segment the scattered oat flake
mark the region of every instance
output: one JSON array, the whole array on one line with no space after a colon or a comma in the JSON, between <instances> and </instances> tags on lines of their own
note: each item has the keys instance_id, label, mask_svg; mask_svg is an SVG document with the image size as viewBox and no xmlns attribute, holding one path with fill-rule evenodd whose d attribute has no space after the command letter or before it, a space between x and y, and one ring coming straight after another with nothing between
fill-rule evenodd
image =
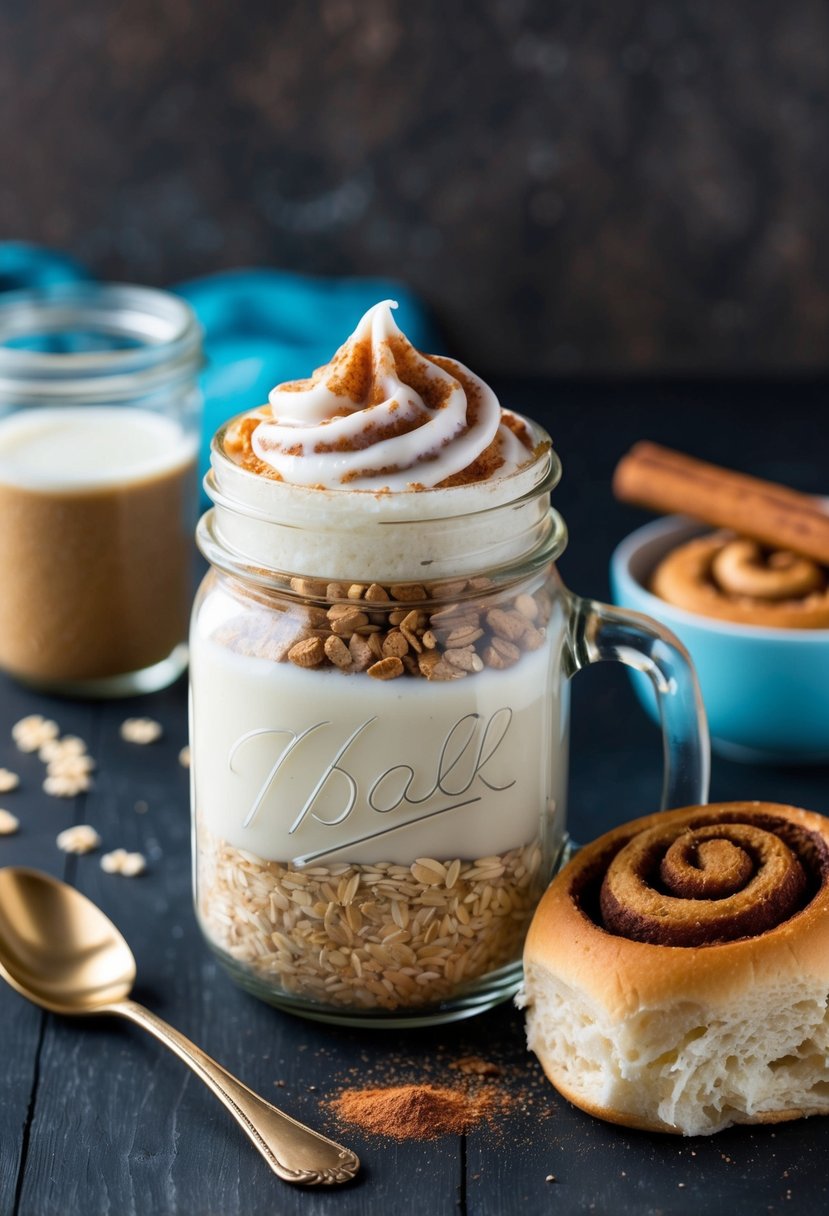
<instances>
[{"instance_id":1,"label":"scattered oat flake","mask_svg":"<svg viewBox=\"0 0 829 1216\"><path fill-rule=\"evenodd\" d=\"M141 745L149 744L158 740L162 734L161 724L149 718L129 718L124 721L120 728L120 734L125 741Z\"/></svg>"},{"instance_id":2,"label":"scattered oat flake","mask_svg":"<svg viewBox=\"0 0 829 1216\"><path fill-rule=\"evenodd\" d=\"M59 774L49 775L45 778L42 788L47 795L58 797L73 797L88 790L92 784L88 774L84 772L76 775Z\"/></svg>"},{"instance_id":3,"label":"scattered oat flake","mask_svg":"<svg viewBox=\"0 0 829 1216\"><path fill-rule=\"evenodd\" d=\"M144 856L139 852L129 852L121 847L101 856L100 866L106 873L119 874L129 877L138 876L146 870L146 862Z\"/></svg>"},{"instance_id":4,"label":"scattered oat flake","mask_svg":"<svg viewBox=\"0 0 829 1216\"><path fill-rule=\"evenodd\" d=\"M98 833L90 824L80 824L68 828L58 834L56 841L58 848L67 853L84 854L93 850L100 845L101 839Z\"/></svg>"},{"instance_id":5,"label":"scattered oat flake","mask_svg":"<svg viewBox=\"0 0 829 1216\"><path fill-rule=\"evenodd\" d=\"M191 762L191 750L190 746L185 746L180 750L178 759L181 766L189 769Z\"/></svg>"},{"instance_id":6,"label":"scattered oat flake","mask_svg":"<svg viewBox=\"0 0 829 1216\"><path fill-rule=\"evenodd\" d=\"M29 715L16 723L12 728L12 737L20 751L33 752L37 751L48 742L56 738L59 733L59 727L54 721L45 719L42 715Z\"/></svg>"},{"instance_id":7,"label":"scattered oat flake","mask_svg":"<svg viewBox=\"0 0 829 1216\"><path fill-rule=\"evenodd\" d=\"M19 787L20 781L18 774L4 768L0 768L0 792L4 793L9 792Z\"/></svg>"},{"instance_id":8,"label":"scattered oat flake","mask_svg":"<svg viewBox=\"0 0 829 1216\"><path fill-rule=\"evenodd\" d=\"M94 761L87 755L69 755L65 756L59 756L49 762L47 766L47 775L51 777L61 777L78 778L86 776L95 768Z\"/></svg>"},{"instance_id":9,"label":"scattered oat flake","mask_svg":"<svg viewBox=\"0 0 829 1216\"><path fill-rule=\"evenodd\" d=\"M51 738L39 748L39 758L46 764L71 756L76 757L86 756L87 747L85 742L77 736L65 736L61 738Z\"/></svg>"},{"instance_id":10,"label":"scattered oat flake","mask_svg":"<svg viewBox=\"0 0 829 1216\"><path fill-rule=\"evenodd\" d=\"M4 809L0 809L0 835L11 835L17 832L19 825L19 821L16 816Z\"/></svg>"}]
</instances>

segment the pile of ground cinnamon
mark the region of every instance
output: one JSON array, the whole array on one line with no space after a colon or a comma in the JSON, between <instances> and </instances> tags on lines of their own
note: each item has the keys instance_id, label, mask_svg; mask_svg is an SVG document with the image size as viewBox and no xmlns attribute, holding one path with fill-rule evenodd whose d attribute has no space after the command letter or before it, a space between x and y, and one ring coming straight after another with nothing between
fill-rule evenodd
<instances>
[{"instance_id":1,"label":"pile of ground cinnamon","mask_svg":"<svg viewBox=\"0 0 829 1216\"><path fill-rule=\"evenodd\" d=\"M469 1093L466 1089L429 1085L410 1084L383 1088L347 1089L332 1102L332 1109L336 1116L369 1132L399 1140L413 1139L424 1140L434 1139L444 1135L463 1134L480 1121L493 1115L502 1103L503 1096L488 1088Z\"/></svg>"}]
</instances>

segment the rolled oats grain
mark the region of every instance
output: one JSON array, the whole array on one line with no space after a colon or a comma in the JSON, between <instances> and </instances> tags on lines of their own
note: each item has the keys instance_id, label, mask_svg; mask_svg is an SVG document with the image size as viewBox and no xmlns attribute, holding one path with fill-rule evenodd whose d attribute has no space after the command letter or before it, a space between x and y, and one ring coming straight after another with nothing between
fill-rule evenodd
<instances>
[{"instance_id":1,"label":"rolled oats grain","mask_svg":"<svg viewBox=\"0 0 829 1216\"><path fill-rule=\"evenodd\" d=\"M4 793L12 791L19 787L20 781L19 775L5 768L0 768L0 792Z\"/></svg>"},{"instance_id":2,"label":"rolled oats grain","mask_svg":"<svg viewBox=\"0 0 829 1216\"><path fill-rule=\"evenodd\" d=\"M65 852L77 854L85 854L99 847L101 839L98 833L90 824L80 824L68 828L59 833L56 839L56 843L59 849Z\"/></svg>"},{"instance_id":3,"label":"rolled oats grain","mask_svg":"<svg viewBox=\"0 0 829 1216\"><path fill-rule=\"evenodd\" d=\"M64 774L48 775L42 783L43 790L47 795L55 797L73 797L90 789L91 783L88 773L81 773L76 775L68 775Z\"/></svg>"},{"instance_id":4,"label":"rolled oats grain","mask_svg":"<svg viewBox=\"0 0 829 1216\"><path fill-rule=\"evenodd\" d=\"M423 857L417 859L414 864L423 869L430 871L437 876L437 880L440 884L445 882L447 873L445 865L437 860L430 858ZM412 872L414 875L414 870L412 867Z\"/></svg>"},{"instance_id":5,"label":"rolled oats grain","mask_svg":"<svg viewBox=\"0 0 829 1216\"><path fill-rule=\"evenodd\" d=\"M47 764L55 760L71 756L83 756L87 754L87 744L77 736L65 736L49 740L39 750L39 759Z\"/></svg>"},{"instance_id":6,"label":"rolled oats grain","mask_svg":"<svg viewBox=\"0 0 829 1216\"><path fill-rule=\"evenodd\" d=\"M178 759L180 765L185 768L189 768L191 764L191 749L189 745L185 745L179 752Z\"/></svg>"},{"instance_id":7,"label":"rolled oats grain","mask_svg":"<svg viewBox=\"0 0 829 1216\"><path fill-rule=\"evenodd\" d=\"M128 877L134 877L144 872L146 868L146 860L140 852L129 852L121 847L101 856L100 862L101 869L110 874L118 874Z\"/></svg>"},{"instance_id":8,"label":"rolled oats grain","mask_svg":"<svg viewBox=\"0 0 829 1216\"><path fill-rule=\"evenodd\" d=\"M12 737L19 750L25 752L33 752L37 751L48 742L56 738L59 733L59 728L56 722L46 719L41 715L34 714L23 718L12 727Z\"/></svg>"},{"instance_id":9,"label":"rolled oats grain","mask_svg":"<svg viewBox=\"0 0 829 1216\"><path fill-rule=\"evenodd\" d=\"M19 819L6 809L0 809L0 836L11 835L17 832L19 828Z\"/></svg>"},{"instance_id":10,"label":"rolled oats grain","mask_svg":"<svg viewBox=\"0 0 829 1216\"><path fill-rule=\"evenodd\" d=\"M68 755L58 755L47 763L47 776L53 776L80 777L93 771L96 763L90 756L83 754L70 754Z\"/></svg>"},{"instance_id":11,"label":"rolled oats grain","mask_svg":"<svg viewBox=\"0 0 829 1216\"><path fill-rule=\"evenodd\" d=\"M160 723L149 718L128 718L121 724L120 731L121 738L128 742L140 745L146 745L157 741L163 733Z\"/></svg>"}]
</instances>

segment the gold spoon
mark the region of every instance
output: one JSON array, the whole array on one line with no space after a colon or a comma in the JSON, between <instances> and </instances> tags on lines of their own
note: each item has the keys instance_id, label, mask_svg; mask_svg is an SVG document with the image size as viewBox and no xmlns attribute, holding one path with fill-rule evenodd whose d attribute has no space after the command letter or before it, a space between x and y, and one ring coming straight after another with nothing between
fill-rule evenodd
<instances>
[{"instance_id":1,"label":"gold spoon","mask_svg":"<svg viewBox=\"0 0 829 1216\"><path fill-rule=\"evenodd\" d=\"M49 1011L69 1015L115 1014L141 1025L189 1065L229 1110L274 1171L282 1180L309 1185L349 1182L359 1170L359 1159L354 1153L311 1130L263 1100L172 1027L128 997L136 976L135 960L124 938L102 911L76 889L34 869L7 867L0 870L0 973L20 994Z\"/></svg>"}]
</instances>

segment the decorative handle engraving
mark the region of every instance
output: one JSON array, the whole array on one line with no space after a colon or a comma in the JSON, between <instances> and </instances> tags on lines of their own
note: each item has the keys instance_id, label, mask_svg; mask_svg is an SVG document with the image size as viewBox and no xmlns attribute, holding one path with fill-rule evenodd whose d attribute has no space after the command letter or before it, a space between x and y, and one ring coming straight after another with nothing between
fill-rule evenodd
<instances>
[{"instance_id":1,"label":"decorative handle engraving","mask_svg":"<svg viewBox=\"0 0 829 1216\"><path fill-rule=\"evenodd\" d=\"M257 1095L179 1032L139 1004L127 1000L111 1005L108 1010L140 1025L170 1049L194 1071L223 1103L275 1173L286 1182L308 1185L331 1185L350 1181L358 1172L360 1163L356 1154L307 1127L276 1108Z\"/></svg>"}]
</instances>

